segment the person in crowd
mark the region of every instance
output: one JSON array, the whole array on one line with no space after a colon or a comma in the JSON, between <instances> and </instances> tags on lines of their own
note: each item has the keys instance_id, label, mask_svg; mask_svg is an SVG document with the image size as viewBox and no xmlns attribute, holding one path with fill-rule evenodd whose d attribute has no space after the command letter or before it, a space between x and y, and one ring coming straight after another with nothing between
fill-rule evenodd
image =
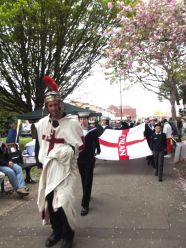
<instances>
[{"instance_id":1,"label":"person in crowd","mask_svg":"<svg viewBox=\"0 0 186 248\"><path fill-rule=\"evenodd\" d=\"M158 125L156 124L161 125L161 123L158 118L154 118L154 125Z\"/></svg>"},{"instance_id":2,"label":"person in crowd","mask_svg":"<svg viewBox=\"0 0 186 248\"><path fill-rule=\"evenodd\" d=\"M170 157L172 152L173 147L172 138L172 128L168 121L166 120L168 119L163 119L163 133L167 134L166 135L167 143L167 150L166 148L167 155L165 156Z\"/></svg>"},{"instance_id":3,"label":"person in crowd","mask_svg":"<svg viewBox=\"0 0 186 248\"><path fill-rule=\"evenodd\" d=\"M132 121L132 117L131 116L127 116L127 120L126 121L128 124L129 128L135 127L134 126L134 122Z\"/></svg>"},{"instance_id":4,"label":"person in crowd","mask_svg":"<svg viewBox=\"0 0 186 248\"><path fill-rule=\"evenodd\" d=\"M140 125L141 124L141 120L138 119L136 122L136 126Z\"/></svg>"},{"instance_id":5,"label":"person in crowd","mask_svg":"<svg viewBox=\"0 0 186 248\"><path fill-rule=\"evenodd\" d=\"M121 126L122 130L127 129L129 129L129 127L128 123L124 120L121 121Z\"/></svg>"},{"instance_id":6,"label":"person in crowd","mask_svg":"<svg viewBox=\"0 0 186 248\"><path fill-rule=\"evenodd\" d=\"M115 120L111 120L111 124L110 125L111 129L115 130L116 128L116 121Z\"/></svg>"},{"instance_id":7,"label":"person in crowd","mask_svg":"<svg viewBox=\"0 0 186 248\"><path fill-rule=\"evenodd\" d=\"M151 121L149 119L151 118L147 117L149 118L145 118L144 123L147 124Z\"/></svg>"},{"instance_id":8,"label":"person in crowd","mask_svg":"<svg viewBox=\"0 0 186 248\"><path fill-rule=\"evenodd\" d=\"M115 130L122 130L122 128L121 121L119 120L116 121L116 126Z\"/></svg>"},{"instance_id":9,"label":"person in crowd","mask_svg":"<svg viewBox=\"0 0 186 248\"><path fill-rule=\"evenodd\" d=\"M174 136L178 134L178 130L175 122L172 117L168 119L170 120L168 121L172 128L172 135Z\"/></svg>"},{"instance_id":10,"label":"person in crowd","mask_svg":"<svg viewBox=\"0 0 186 248\"><path fill-rule=\"evenodd\" d=\"M155 124L155 120L152 116L150 119L149 117L149 122L145 124L145 128L144 135L150 148L152 147L150 146L152 134L153 134L155 130L154 131ZM153 155L148 156L146 157L148 164L154 166L152 167L156 166L154 164L154 160Z\"/></svg>"},{"instance_id":11,"label":"person in crowd","mask_svg":"<svg viewBox=\"0 0 186 248\"><path fill-rule=\"evenodd\" d=\"M23 196L27 196L29 193L26 187L23 175L22 168L22 167L15 163L11 160L9 160L8 155L6 152L6 145L2 143L1 142L0 151L0 172L4 173L7 177L8 176L10 183L15 191L16 192L21 195Z\"/></svg>"},{"instance_id":12,"label":"person in crowd","mask_svg":"<svg viewBox=\"0 0 186 248\"><path fill-rule=\"evenodd\" d=\"M103 127L99 124L98 120L95 121L95 126L97 129L98 133L98 137L100 137L104 131Z\"/></svg>"},{"instance_id":13,"label":"person in crowd","mask_svg":"<svg viewBox=\"0 0 186 248\"><path fill-rule=\"evenodd\" d=\"M182 141L183 127L183 122L181 118L182 117L177 117L177 128L178 142L181 142Z\"/></svg>"},{"instance_id":14,"label":"person in crowd","mask_svg":"<svg viewBox=\"0 0 186 248\"><path fill-rule=\"evenodd\" d=\"M167 143L166 134L162 132L162 129L160 124L156 124L155 127L155 131L152 135L151 140L151 149L153 152L154 159L155 165L155 175L158 176L159 181L162 181L163 175L164 157L164 153L166 149L167 145Z\"/></svg>"},{"instance_id":15,"label":"person in crowd","mask_svg":"<svg viewBox=\"0 0 186 248\"><path fill-rule=\"evenodd\" d=\"M84 216L88 214L89 210L89 204L91 196L92 187L93 179L93 173L95 165L95 153L100 154L101 151L98 139L98 134L96 128L92 128L88 123L89 117L89 112L80 112L79 115L79 120L83 130L84 135L85 147L79 154L78 161L79 173L80 171L82 185L83 193L81 204L81 216Z\"/></svg>"},{"instance_id":16,"label":"person in crowd","mask_svg":"<svg viewBox=\"0 0 186 248\"><path fill-rule=\"evenodd\" d=\"M89 122L88 122L91 127L94 128L95 126L95 120L89 120Z\"/></svg>"},{"instance_id":17,"label":"person in crowd","mask_svg":"<svg viewBox=\"0 0 186 248\"><path fill-rule=\"evenodd\" d=\"M16 131L17 126L15 122L14 122L10 124L10 129L8 130L8 134L6 139L6 143L16 143L17 141L16 142L17 133L17 129Z\"/></svg>"},{"instance_id":18,"label":"person in crowd","mask_svg":"<svg viewBox=\"0 0 186 248\"><path fill-rule=\"evenodd\" d=\"M104 132L105 129L111 129L110 123L109 122L109 118L107 118L103 117L102 120L102 124L101 124Z\"/></svg>"},{"instance_id":19,"label":"person in crowd","mask_svg":"<svg viewBox=\"0 0 186 248\"><path fill-rule=\"evenodd\" d=\"M77 162L78 152L83 148L83 131L76 117L70 115L66 115L64 111L64 105L61 96L59 92L57 83L49 76L45 76L43 80L47 86L53 90L46 93L44 100L44 108L48 111L49 115L39 120L36 126L37 131L36 136L35 154L38 167L42 168L42 172L40 177L38 193L38 201L37 201L39 210L42 214L43 222L46 223L49 218L52 229L52 233L47 239L45 244L47 248L54 245L62 239L61 244L61 248L71 248L72 246L75 230L75 210L74 205L75 195L74 197L75 183L78 171Z\"/></svg>"}]
</instances>

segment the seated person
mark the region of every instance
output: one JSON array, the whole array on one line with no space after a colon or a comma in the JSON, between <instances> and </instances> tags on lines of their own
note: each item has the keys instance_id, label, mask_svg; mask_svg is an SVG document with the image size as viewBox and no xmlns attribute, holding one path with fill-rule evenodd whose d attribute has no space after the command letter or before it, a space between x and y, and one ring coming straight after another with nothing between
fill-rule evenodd
<instances>
[{"instance_id":1,"label":"seated person","mask_svg":"<svg viewBox=\"0 0 186 248\"><path fill-rule=\"evenodd\" d=\"M4 173L0 171L0 184L1 184L5 176L5 174Z\"/></svg>"},{"instance_id":2,"label":"seated person","mask_svg":"<svg viewBox=\"0 0 186 248\"><path fill-rule=\"evenodd\" d=\"M3 144L1 144L0 151L0 172L4 173L7 177L8 176L10 182L14 190L19 194L24 195L22 196L26 196L30 193L26 190L26 186L24 180L22 169L18 164L12 162L11 160L9 161L5 155L4 151L5 147L5 145Z\"/></svg>"}]
</instances>

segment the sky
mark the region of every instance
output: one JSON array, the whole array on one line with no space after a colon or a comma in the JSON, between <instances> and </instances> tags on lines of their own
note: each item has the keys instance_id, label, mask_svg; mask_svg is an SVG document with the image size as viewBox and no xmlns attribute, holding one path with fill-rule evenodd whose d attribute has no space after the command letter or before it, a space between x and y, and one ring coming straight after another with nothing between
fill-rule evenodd
<instances>
[{"instance_id":1,"label":"sky","mask_svg":"<svg viewBox=\"0 0 186 248\"><path fill-rule=\"evenodd\" d=\"M118 84L111 85L109 81L105 79L105 75L101 68L97 66L91 76L87 78L83 84L77 89L74 92L68 99L75 100L86 102L105 108L107 108L112 104L120 107L120 88ZM155 111L166 112L170 112L170 103L166 100L162 102L159 101L156 94L150 92L136 85L132 89L128 90L122 91L122 105L128 105L137 109L137 115L141 117L153 116Z\"/></svg>"}]
</instances>

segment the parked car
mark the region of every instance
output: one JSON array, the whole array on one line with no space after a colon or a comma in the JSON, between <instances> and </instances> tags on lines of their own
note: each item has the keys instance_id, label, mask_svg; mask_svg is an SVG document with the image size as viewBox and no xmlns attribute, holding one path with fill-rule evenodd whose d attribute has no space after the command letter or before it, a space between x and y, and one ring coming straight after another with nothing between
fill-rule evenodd
<instances>
[{"instance_id":1,"label":"parked car","mask_svg":"<svg viewBox=\"0 0 186 248\"><path fill-rule=\"evenodd\" d=\"M20 130L20 135L23 137L31 137L32 136L31 133L31 124L27 123L22 123L21 132Z\"/></svg>"}]
</instances>

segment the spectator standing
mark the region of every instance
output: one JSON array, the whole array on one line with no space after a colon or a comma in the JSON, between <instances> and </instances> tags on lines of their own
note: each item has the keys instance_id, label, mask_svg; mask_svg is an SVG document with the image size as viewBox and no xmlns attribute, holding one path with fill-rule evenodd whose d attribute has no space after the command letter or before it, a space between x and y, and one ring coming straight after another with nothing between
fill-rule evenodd
<instances>
[{"instance_id":1,"label":"spectator standing","mask_svg":"<svg viewBox=\"0 0 186 248\"><path fill-rule=\"evenodd\" d=\"M101 125L103 129L103 131L106 129L111 129L109 121L109 118L107 118L103 117L102 120L102 124Z\"/></svg>"},{"instance_id":2,"label":"spectator standing","mask_svg":"<svg viewBox=\"0 0 186 248\"><path fill-rule=\"evenodd\" d=\"M127 116L127 120L126 121L128 124L129 128L130 128L134 127L134 121L132 121L132 117L131 116Z\"/></svg>"},{"instance_id":3,"label":"spectator standing","mask_svg":"<svg viewBox=\"0 0 186 248\"><path fill-rule=\"evenodd\" d=\"M169 118L169 124L171 125L172 129L172 134L173 136L177 135L178 132L176 123L174 121L172 118Z\"/></svg>"},{"instance_id":4,"label":"spectator standing","mask_svg":"<svg viewBox=\"0 0 186 248\"><path fill-rule=\"evenodd\" d=\"M166 120L168 119L164 119L163 122L163 133L167 134L166 135L167 143L167 147L166 149L167 153L167 157L170 157L170 155L172 152L173 145L172 140L172 128L168 121Z\"/></svg>"},{"instance_id":5,"label":"spectator standing","mask_svg":"<svg viewBox=\"0 0 186 248\"><path fill-rule=\"evenodd\" d=\"M125 129L129 129L129 127L128 123L124 120L122 120L121 123L121 129L124 130Z\"/></svg>"},{"instance_id":6,"label":"spectator standing","mask_svg":"<svg viewBox=\"0 0 186 248\"><path fill-rule=\"evenodd\" d=\"M122 130L122 125L120 120L116 120L116 126L115 130Z\"/></svg>"},{"instance_id":7,"label":"spectator standing","mask_svg":"<svg viewBox=\"0 0 186 248\"><path fill-rule=\"evenodd\" d=\"M178 142L181 142L182 141L183 127L183 122L181 118L182 117L177 117L177 127L178 133L177 131L178 138Z\"/></svg>"}]
</instances>

